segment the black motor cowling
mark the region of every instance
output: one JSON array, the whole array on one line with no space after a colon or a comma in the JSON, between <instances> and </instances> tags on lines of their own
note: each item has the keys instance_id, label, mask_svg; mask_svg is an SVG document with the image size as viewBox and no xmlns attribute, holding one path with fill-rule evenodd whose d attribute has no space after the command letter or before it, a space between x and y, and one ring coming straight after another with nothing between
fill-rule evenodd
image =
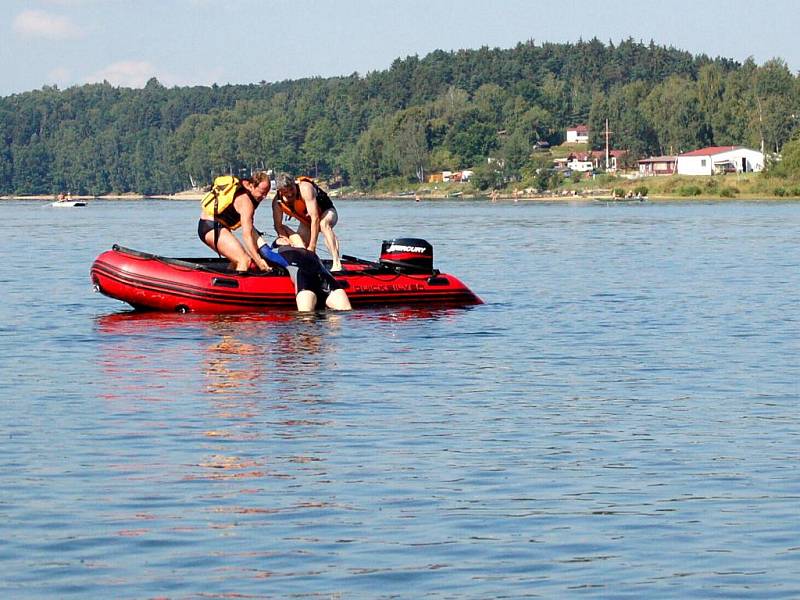
<instances>
[{"instance_id":1,"label":"black motor cowling","mask_svg":"<svg viewBox=\"0 0 800 600\"><path fill-rule=\"evenodd\" d=\"M418 273L433 273L433 246L425 240L416 238L398 238L387 241L383 241L380 256L380 264L389 266L398 271Z\"/></svg>"}]
</instances>

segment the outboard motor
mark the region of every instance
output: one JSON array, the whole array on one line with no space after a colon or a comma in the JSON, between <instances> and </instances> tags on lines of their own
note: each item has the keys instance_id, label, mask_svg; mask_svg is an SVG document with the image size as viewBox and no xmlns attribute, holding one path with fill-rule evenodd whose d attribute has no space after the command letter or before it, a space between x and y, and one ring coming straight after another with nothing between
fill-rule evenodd
<instances>
[{"instance_id":1,"label":"outboard motor","mask_svg":"<svg viewBox=\"0 0 800 600\"><path fill-rule=\"evenodd\" d=\"M380 264L388 266L400 272L417 273L424 273L429 274L433 273L433 246L425 240L416 238L398 238L387 241L383 241L380 256Z\"/></svg>"}]
</instances>

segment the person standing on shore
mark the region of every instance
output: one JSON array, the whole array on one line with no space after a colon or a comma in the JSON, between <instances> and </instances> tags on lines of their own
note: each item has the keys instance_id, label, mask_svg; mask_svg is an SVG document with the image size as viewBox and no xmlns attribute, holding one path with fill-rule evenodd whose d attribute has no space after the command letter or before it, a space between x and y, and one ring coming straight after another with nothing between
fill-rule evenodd
<instances>
[{"instance_id":1,"label":"person standing on shore","mask_svg":"<svg viewBox=\"0 0 800 600\"><path fill-rule=\"evenodd\" d=\"M296 247L302 247L312 252L316 252L318 237L322 232L327 247L332 257L332 272L342 271L340 250L338 239L333 230L338 221L338 214L328 194L317 185L311 178L303 176L296 178L287 173L280 173L276 178L276 194L272 204L273 210L273 222L276 233ZM298 220L298 226L296 231L287 226L283 221L285 215Z\"/></svg>"},{"instance_id":2,"label":"person standing on shore","mask_svg":"<svg viewBox=\"0 0 800 600\"><path fill-rule=\"evenodd\" d=\"M261 271L270 272L271 268L261 255L257 244L259 235L254 225L254 214L260 202L266 197L270 190L270 179L266 171L257 171L250 178L241 180L233 195L233 200L218 212L214 209L203 209L198 225L198 236L210 248L231 261L231 268L238 272L247 272L252 261ZM243 244L239 242L233 231L241 226Z\"/></svg>"}]
</instances>

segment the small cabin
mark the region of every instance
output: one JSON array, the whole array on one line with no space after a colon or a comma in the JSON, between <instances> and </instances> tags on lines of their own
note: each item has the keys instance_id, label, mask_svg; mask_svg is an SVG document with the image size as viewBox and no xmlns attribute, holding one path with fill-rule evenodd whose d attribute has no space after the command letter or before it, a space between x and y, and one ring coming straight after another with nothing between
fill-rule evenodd
<instances>
[{"instance_id":1,"label":"small cabin","mask_svg":"<svg viewBox=\"0 0 800 600\"><path fill-rule=\"evenodd\" d=\"M676 172L677 156L658 156L656 157L651 157L639 160L637 164L640 175L646 176L671 175Z\"/></svg>"},{"instance_id":2,"label":"small cabin","mask_svg":"<svg viewBox=\"0 0 800 600\"><path fill-rule=\"evenodd\" d=\"M566 129L566 143L588 143L589 139L589 128L585 125L582 124Z\"/></svg>"}]
</instances>

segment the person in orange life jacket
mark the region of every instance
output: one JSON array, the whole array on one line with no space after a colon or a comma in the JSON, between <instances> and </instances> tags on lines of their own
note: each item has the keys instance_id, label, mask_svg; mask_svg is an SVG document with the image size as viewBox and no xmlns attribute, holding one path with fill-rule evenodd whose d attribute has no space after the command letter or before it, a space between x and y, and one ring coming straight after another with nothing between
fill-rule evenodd
<instances>
[{"instance_id":1,"label":"person in orange life jacket","mask_svg":"<svg viewBox=\"0 0 800 600\"><path fill-rule=\"evenodd\" d=\"M315 253L320 232L324 237L326 245L332 257L332 272L341 271L342 267L338 240L333 230L338 221L338 214L329 196L323 190L307 177L300 177L296 180L289 173L280 173L276 178L277 191L272 203L274 228L279 237L289 241L293 246L305 248ZM284 214L299 220L296 232L283 222Z\"/></svg>"},{"instance_id":2,"label":"person in orange life jacket","mask_svg":"<svg viewBox=\"0 0 800 600\"><path fill-rule=\"evenodd\" d=\"M260 202L266 197L270 190L270 177L265 171L257 171L250 178L241 180L240 187L236 192L232 204L216 215L203 211L198 226L198 235L202 241L212 249L231 261L231 268L239 272L248 271L251 261L262 271L268 272L272 270L267 262L259 253L257 244L259 233L254 226L254 214ZM243 244L241 244L232 231L241 225Z\"/></svg>"}]
</instances>

